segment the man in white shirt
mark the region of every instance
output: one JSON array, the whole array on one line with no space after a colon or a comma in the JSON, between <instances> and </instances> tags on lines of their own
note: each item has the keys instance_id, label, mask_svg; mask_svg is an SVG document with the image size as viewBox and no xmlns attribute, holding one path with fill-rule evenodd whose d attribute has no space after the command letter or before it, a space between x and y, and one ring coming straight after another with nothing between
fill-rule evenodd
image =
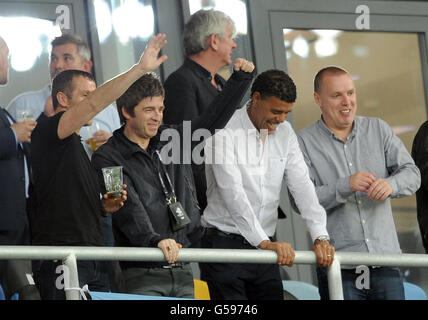
<instances>
[{"instance_id":1,"label":"man in white shirt","mask_svg":"<svg viewBox=\"0 0 428 320\"><path fill-rule=\"evenodd\" d=\"M82 40L79 36L72 34L65 34L56 38L51 42L52 50L50 60L50 74L52 79L61 71L73 69L90 72L92 68L91 54L88 44ZM94 142L97 148L106 142L111 136L113 131L120 127L120 120L115 105L111 104L110 106L102 111L94 118L91 126L82 128L80 133L85 150L90 157L93 151L90 147L88 139L94 136ZM16 119L19 109L24 107L32 109L34 115L37 119L43 113L45 117L54 115L51 96L51 83L48 83L42 90L23 93L14 98L7 107L8 112Z\"/></svg>"},{"instance_id":2,"label":"man in white shirt","mask_svg":"<svg viewBox=\"0 0 428 320\"><path fill-rule=\"evenodd\" d=\"M331 265L334 255L334 248L330 245L326 224L326 212L319 203L293 129L288 122L284 122L293 108L296 97L296 88L291 78L285 73L279 70L269 70L259 75L252 86L250 102L243 108L237 110L225 128L207 140L205 148L208 205L202 217L202 224L207 228L201 247L208 248L251 249L274 250L278 255L278 265L265 264L201 264L201 278L208 282L211 299L283 299L283 290L278 266L283 265L292 266L294 259L294 251L289 243L272 241L277 223L277 211L279 204L281 187L284 180L292 194L311 234L318 263L323 266Z\"/></svg>"}]
</instances>

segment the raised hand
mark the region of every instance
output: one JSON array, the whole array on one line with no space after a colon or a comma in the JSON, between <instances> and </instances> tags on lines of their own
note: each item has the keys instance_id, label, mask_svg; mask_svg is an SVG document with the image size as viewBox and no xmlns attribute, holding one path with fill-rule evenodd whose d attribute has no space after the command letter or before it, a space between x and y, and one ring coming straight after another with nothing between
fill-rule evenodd
<instances>
[{"instance_id":1,"label":"raised hand","mask_svg":"<svg viewBox=\"0 0 428 320\"><path fill-rule=\"evenodd\" d=\"M143 53L140 58L138 65L144 72L148 72L152 71L156 69L168 58L165 54L160 57L158 57L160 50L165 46L167 42L165 34L158 34L151 39L147 45Z\"/></svg>"},{"instance_id":2,"label":"raised hand","mask_svg":"<svg viewBox=\"0 0 428 320\"><path fill-rule=\"evenodd\" d=\"M250 61L248 61L242 58L237 58L234 63L234 70L237 71L241 70L248 73L252 73L255 68L254 64Z\"/></svg>"}]
</instances>

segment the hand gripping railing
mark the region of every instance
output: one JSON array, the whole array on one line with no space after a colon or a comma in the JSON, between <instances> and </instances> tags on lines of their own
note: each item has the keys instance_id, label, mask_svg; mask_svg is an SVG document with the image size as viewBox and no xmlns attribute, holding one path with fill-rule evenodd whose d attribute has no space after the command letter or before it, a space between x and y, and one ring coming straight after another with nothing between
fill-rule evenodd
<instances>
[{"instance_id":1,"label":"hand gripping railing","mask_svg":"<svg viewBox=\"0 0 428 320\"><path fill-rule=\"evenodd\" d=\"M76 260L125 261L165 261L162 251L157 248L104 247L65 247L43 246L0 246L0 260L11 259L52 260L62 260L69 273L69 281L65 281L66 286L66 300L80 300L80 294ZM428 255L420 254L410 254L388 255L360 253L336 252L334 262L328 269L329 292L331 300L343 300L343 293L340 269L342 265L366 265L398 267L404 266L409 267L428 267ZM178 262L187 262L226 263L252 263L271 264L277 262L277 255L274 251L266 250L211 249L181 249ZM294 264L316 264L316 257L313 251L296 251Z\"/></svg>"}]
</instances>

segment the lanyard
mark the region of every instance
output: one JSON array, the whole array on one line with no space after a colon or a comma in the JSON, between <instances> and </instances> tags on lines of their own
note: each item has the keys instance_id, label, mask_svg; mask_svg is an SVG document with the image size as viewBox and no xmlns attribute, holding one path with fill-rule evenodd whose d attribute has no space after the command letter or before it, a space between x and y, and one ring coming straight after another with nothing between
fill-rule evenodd
<instances>
[{"instance_id":1,"label":"lanyard","mask_svg":"<svg viewBox=\"0 0 428 320\"><path fill-rule=\"evenodd\" d=\"M156 150L156 153L159 159L162 170L167 179L168 182L171 190L170 194L166 187L164 180L162 177L161 169L160 171L158 167L158 175L164 192L166 197L167 205L171 204L173 199L175 203L177 200L175 193L174 187L162 161L161 156L158 150Z\"/></svg>"}]
</instances>

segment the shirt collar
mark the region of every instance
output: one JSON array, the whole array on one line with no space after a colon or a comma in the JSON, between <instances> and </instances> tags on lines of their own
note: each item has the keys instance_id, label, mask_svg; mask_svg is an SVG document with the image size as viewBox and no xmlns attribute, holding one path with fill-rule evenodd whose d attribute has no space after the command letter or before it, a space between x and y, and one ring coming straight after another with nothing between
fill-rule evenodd
<instances>
[{"instance_id":1,"label":"shirt collar","mask_svg":"<svg viewBox=\"0 0 428 320\"><path fill-rule=\"evenodd\" d=\"M240 113L240 115L242 126L243 129L247 130L248 134L259 136L259 132L254 125L249 117L247 110L251 105L251 100L247 101L244 106L236 111Z\"/></svg>"},{"instance_id":2,"label":"shirt collar","mask_svg":"<svg viewBox=\"0 0 428 320\"><path fill-rule=\"evenodd\" d=\"M334 133L328 128L322 118L322 114L320 118L317 122L318 125L321 129L323 131L328 135L337 139L338 139ZM350 134L348 136L348 141L351 137L352 139L358 132L359 124L360 120L359 117L355 116L352 130Z\"/></svg>"},{"instance_id":3,"label":"shirt collar","mask_svg":"<svg viewBox=\"0 0 428 320\"><path fill-rule=\"evenodd\" d=\"M194 70L197 74L203 78L206 78L210 80L211 82L212 77L210 72L199 64L192 60L188 58L186 58L184 64L188 67Z\"/></svg>"},{"instance_id":4,"label":"shirt collar","mask_svg":"<svg viewBox=\"0 0 428 320\"><path fill-rule=\"evenodd\" d=\"M123 126L116 130L113 134L119 141L120 142L117 146L117 147L124 156L127 159L131 158L134 153L142 152L146 152L137 144L128 139L125 135L124 132L125 125L123 125Z\"/></svg>"},{"instance_id":5,"label":"shirt collar","mask_svg":"<svg viewBox=\"0 0 428 320\"><path fill-rule=\"evenodd\" d=\"M245 104L242 108L238 109L238 111L240 114L241 121L244 129L252 129L256 130L255 126L254 125L249 117L247 110L251 105L251 100L245 103Z\"/></svg>"}]
</instances>

